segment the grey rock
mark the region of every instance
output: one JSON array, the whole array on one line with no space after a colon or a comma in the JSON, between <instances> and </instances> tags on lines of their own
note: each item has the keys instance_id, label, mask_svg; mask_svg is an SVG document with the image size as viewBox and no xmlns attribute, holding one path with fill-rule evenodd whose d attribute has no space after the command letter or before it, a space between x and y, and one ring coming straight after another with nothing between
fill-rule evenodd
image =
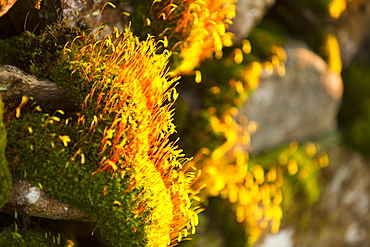
<instances>
[{"instance_id":1,"label":"grey rock","mask_svg":"<svg viewBox=\"0 0 370 247\"><path fill-rule=\"evenodd\" d=\"M19 104L23 95L30 97L39 105L46 110L53 110L62 109L66 111L75 111L76 107L71 100L69 100L65 93L51 80L39 80L33 75L28 74L15 66L5 65L0 65L0 93L4 101L8 104Z\"/></svg>"},{"instance_id":2,"label":"grey rock","mask_svg":"<svg viewBox=\"0 0 370 247\"><path fill-rule=\"evenodd\" d=\"M16 209L20 212L26 213L27 215L32 216L51 219L64 219L62 220L71 219L86 220L90 220L89 216L83 212L74 208L70 205L59 201L54 199L47 196L43 190L29 182L25 181L18 181L13 184L13 191L9 198L9 202L4 206L3 210L10 212Z\"/></svg>"},{"instance_id":3,"label":"grey rock","mask_svg":"<svg viewBox=\"0 0 370 247\"><path fill-rule=\"evenodd\" d=\"M329 166L322 170L322 192L319 201L313 205L308 205L300 211L305 215L298 215L292 219L283 218L281 232L291 231L291 238L286 238L283 242L292 242L294 245L278 245L283 243L279 242L272 246L323 247L346 247L369 246L370 240L370 182L369 178L370 174L370 159L345 147L340 145L341 139L337 132L326 136L317 142L321 149L328 154L330 162ZM264 243L274 236L270 234L266 234L254 247L265 247Z\"/></svg>"},{"instance_id":4,"label":"grey rock","mask_svg":"<svg viewBox=\"0 0 370 247\"><path fill-rule=\"evenodd\" d=\"M324 247L328 246L337 247L360 246L368 246L370 239L370 182L369 178L370 174L370 162L369 158L339 145L339 141L335 141L335 138L330 137L334 142L327 139L319 142L324 150L328 153L330 161L329 166L323 170L323 186L322 195L313 212L312 219L307 229L304 233L297 233L295 237L296 246L311 246Z\"/></svg>"},{"instance_id":5,"label":"grey rock","mask_svg":"<svg viewBox=\"0 0 370 247\"><path fill-rule=\"evenodd\" d=\"M286 48L287 58L285 77L274 74L261 79L260 85L251 96L249 100L241 109L241 113L247 116L250 121L256 121L259 126L259 130L251 136L251 144L255 152L264 151L295 140L299 141L316 137L323 133L327 132L336 128L336 116L340 105L342 92L342 80L340 75L330 70L327 65L323 60L308 49L301 43L292 41Z\"/></svg>"},{"instance_id":6,"label":"grey rock","mask_svg":"<svg viewBox=\"0 0 370 247\"><path fill-rule=\"evenodd\" d=\"M102 7L109 0L96 0L98 1L90 0L61 0L61 6L63 18L65 20L69 23L69 25L73 26L85 16L89 14Z\"/></svg>"},{"instance_id":7,"label":"grey rock","mask_svg":"<svg viewBox=\"0 0 370 247\"><path fill-rule=\"evenodd\" d=\"M114 27L118 29L121 33L124 29L124 28L129 26L130 17L122 13L133 13L133 8L125 2L120 3L116 3L115 8L111 6L107 5L103 11L99 9L83 17L83 21L87 27L91 28L93 32L97 31L101 24L105 24L102 30L101 36L113 34L112 33Z\"/></svg>"},{"instance_id":8,"label":"grey rock","mask_svg":"<svg viewBox=\"0 0 370 247\"><path fill-rule=\"evenodd\" d=\"M252 28L256 26L260 21L263 17L266 12L275 2L275 0L237 0L236 16L233 20L233 24L229 27L228 31L229 31L235 34L233 41L237 44L247 37Z\"/></svg>"},{"instance_id":9,"label":"grey rock","mask_svg":"<svg viewBox=\"0 0 370 247\"><path fill-rule=\"evenodd\" d=\"M255 247L272 247L270 246L279 247L293 247L293 235L294 231L292 229L286 228L282 230L281 230L276 234L270 234L266 235L262 242L257 243Z\"/></svg>"}]
</instances>

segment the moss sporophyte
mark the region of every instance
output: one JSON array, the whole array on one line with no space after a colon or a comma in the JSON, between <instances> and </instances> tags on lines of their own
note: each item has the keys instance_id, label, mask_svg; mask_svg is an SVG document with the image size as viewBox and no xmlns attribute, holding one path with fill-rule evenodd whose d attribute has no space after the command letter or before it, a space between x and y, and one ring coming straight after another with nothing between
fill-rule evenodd
<instances>
[{"instance_id":1,"label":"moss sporophyte","mask_svg":"<svg viewBox=\"0 0 370 247\"><path fill-rule=\"evenodd\" d=\"M143 15L138 14L133 20L134 28L134 32L141 36L151 33L158 39L163 40L165 47L173 53L171 57L171 74L178 75L190 74L201 62L210 57L215 53L217 57L222 56L222 47L231 45L232 34L226 31L227 27L232 23L231 19L235 17L235 0L194 0L190 1L176 0L167 0L165 1L147 1L147 7L143 8L142 4L133 2L142 13L143 11Z\"/></svg>"},{"instance_id":2,"label":"moss sporophyte","mask_svg":"<svg viewBox=\"0 0 370 247\"><path fill-rule=\"evenodd\" d=\"M64 50L59 62L70 65L69 70L81 80L55 81L82 107L75 118L63 117L63 111L58 111L54 116L36 112L21 114L19 118L8 119L9 142L7 154L13 167L17 166L26 171L27 178L42 184L47 193L56 198L68 202L89 214L97 223L103 235L111 246L161 246L174 245L189 234L194 233L199 209L192 206L192 201L197 193L190 188L196 172L174 142L169 141L169 136L176 131L172 119L174 113L171 107L177 96L174 86L178 78L169 79L167 65L170 54L166 49L162 53L157 52L159 44L152 37L140 42L128 29L122 33L114 32L113 37L108 36L101 40L96 39L98 34L92 35L82 34L64 46Z\"/></svg>"}]
</instances>

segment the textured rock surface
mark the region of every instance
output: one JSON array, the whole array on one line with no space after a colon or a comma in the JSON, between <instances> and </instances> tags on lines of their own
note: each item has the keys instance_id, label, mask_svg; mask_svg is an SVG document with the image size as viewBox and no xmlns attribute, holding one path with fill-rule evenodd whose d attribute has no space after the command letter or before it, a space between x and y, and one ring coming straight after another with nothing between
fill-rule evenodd
<instances>
[{"instance_id":1,"label":"textured rock surface","mask_svg":"<svg viewBox=\"0 0 370 247\"><path fill-rule=\"evenodd\" d=\"M233 20L233 25L230 26L229 30L235 34L234 42L239 42L247 37L252 28L257 25L264 15L270 6L271 7L275 2L275 0L238 0L237 3L236 16Z\"/></svg>"},{"instance_id":2,"label":"textured rock surface","mask_svg":"<svg viewBox=\"0 0 370 247\"><path fill-rule=\"evenodd\" d=\"M65 110L72 110L76 107L73 104L66 96L56 85L53 81L47 80L39 81L35 76L27 74L20 69L14 66L6 65L0 65L0 92L2 97L5 102L9 103L19 104L21 99L23 95L27 95L28 97L32 97L39 105L47 110L55 110L60 107Z\"/></svg>"},{"instance_id":3,"label":"textured rock surface","mask_svg":"<svg viewBox=\"0 0 370 247\"><path fill-rule=\"evenodd\" d=\"M278 247L293 247L293 239L292 239L294 231L290 229L282 229L276 234L272 235L270 234L265 237L261 242L262 243L258 243L255 247L273 247L271 246Z\"/></svg>"},{"instance_id":4,"label":"textured rock surface","mask_svg":"<svg viewBox=\"0 0 370 247\"><path fill-rule=\"evenodd\" d=\"M60 202L47 196L43 190L36 186L26 181L18 181L13 184L13 191L9 199L9 203L5 205L4 210L12 210L16 209L21 212L25 212L30 216L53 219L89 219L88 215L72 207L68 204Z\"/></svg>"},{"instance_id":5,"label":"textured rock surface","mask_svg":"<svg viewBox=\"0 0 370 247\"><path fill-rule=\"evenodd\" d=\"M90 0L61 0L61 6L63 17L70 25L76 25L77 22L82 19L82 17L88 14L93 12L98 9L105 4L109 0L100 0L96 1Z\"/></svg>"},{"instance_id":6,"label":"textured rock surface","mask_svg":"<svg viewBox=\"0 0 370 247\"><path fill-rule=\"evenodd\" d=\"M286 71L286 75L282 77L274 75L262 78L259 88L251 95L250 101L240 110L247 116L249 120L258 122L259 130L251 136L251 143L254 151L262 151L295 140L302 140L308 138L313 138L336 127L336 117L340 103L340 99L342 92L342 81L340 76L330 70L325 62L319 57L307 49L302 43L292 42L286 48L287 56Z\"/></svg>"},{"instance_id":7,"label":"textured rock surface","mask_svg":"<svg viewBox=\"0 0 370 247\"><path fill-rule=\"evenodd\" d=\"M84 16L83 20L87 27L91 28L95 32L103 22L104 26L102 35L108 34L112 34L113 27L116 27L119 31L123 31L125 27L129 26L129 20L130 20L129 16L122 14L125 13L132 13L133 9L126 3L117 3L116 8L112 8L112 6L108 5L103 10L99 9L85 16Z\"/></svg>"}]
</instances>

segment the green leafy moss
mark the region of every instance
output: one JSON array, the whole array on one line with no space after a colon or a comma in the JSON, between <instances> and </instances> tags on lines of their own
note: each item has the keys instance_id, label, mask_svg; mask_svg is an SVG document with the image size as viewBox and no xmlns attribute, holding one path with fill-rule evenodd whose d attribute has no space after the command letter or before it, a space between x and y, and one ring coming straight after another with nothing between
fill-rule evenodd
<instances>
[{"instance_id":1,"label":"green leafy moss","mask_svg":"<svg viewBox=\"0 0 370 247\"><path fill-rule=\"evenodd\" d=\"M35 112L22 115L21 119L13 119L8 123L9 139L7 147L7 155L11 161L11 169L17 171L19 177L42 185L48 195L70 204L90 215L97 223L99 228L111 246L143 246L145 242L142 235L144 226L139 219L147 215L133 215L131 210L135 205L134 197L140 192L140 188L129 195L124 192L127 188L127 178L133 174L124 174L112 180L111 174L101 173L91 176L98 167L92 164L99 164L94 155L86 156L86 165L82 165L80 156L75 160L71 160L71 154L78 151L77 147L65 147L59 136L71 136L72 142L81 144L79 147L82 153L94 154L99 152L100 142L103 133L98 131L91 135L73 123L66 125L59 123L47 114ZM84 35L77 29L67 27L63 24L57 24L39 36L26 32L18 37L0 41L0 62L17 66L42 78L50 78L59 84L75 102L81 104L90 88L84 88L80 86L81 79L76 71L72 76L68 58L62 58L62 51L65 44L72 41L77 35ZM6 167L5 159L1 159L1 182L2 198L8 197L10 188L10 175ZM1 144L5 144L5 139L1 139ZM114 204L116 200L120 205ZM4 127L0 133L4 133ZM126 236L122 240L120 236Z\"/></svg>"},{"instance_id":2,"label":"green leafy moss","mask_svg":"<svg viewBox=\"0 0 370 247\"><path fill-rule=\"evenodd\" d=\"M5 155L6 139L6 131L5 126L3 122L3 109L4 107L0 96L0 208L2 208L7 201L12 190L12 180L11 175L9 171L8 166Z\"/></svg>"},{"instance_id":3,"label":"green leafy moss","mask_svg":"<svg viewBox=\"0 0 370 247\"><path fill-rule=\"evenodd\" d=\"M49 123L47 128L41 125L50 117L41 113L24 115L21 119L13 119L9 125L9 134L8 155L13 169L20 169L26 171L23 178L41 184L44 190L52 197L68 203L90 215L97 223L99 228L111 246L143 246L142 234L144 225L139 223L144 215L133 215L132 209L135 205L134 197L139 193L140 189L135 193L127 194L127 177L133 174L123 174L112 178L110 173L99 173L93 176L91 175L97 168L94 164L98 163L94 155L86 156L86 164L81 164L80 156L72 161L69 154L74 147L65 147L59 138L60 135L67 134L75 138L72 142L79 140L81 150L85 153L97 153L100 146L98 141L100 133L90 136L87 140L86 136L81 135L82 131L77 125L69 129L59 123ZM23 150L21 155L13 150ZM109 189L104 196L105 187ZM115 201L119 201L121 205L114 204ZM122 240L119 236L126 236ZM22 138L22 142L16 141ZM30 127L33 133L29 132ZM74 136L71 131L75 132Z\"/></svg>"},{"instance_id":4,"label":"green leafy moss","mask_svg":"<svg viewBox=\"0 0 370 247\"><path fill-rule=\"evenodd\" d=\"M13 37L9 39L0 40L0 64L7 64L16 66L27 72L35 75L39 78L50 78L51 74L51 70L59 61L65 44L72 41L77 36L81 34L81 32L78 28L70 27L63 23L59 23L48 27L42 34L36 35L27 31L18 36Z\"/></svg>"},{"instance_id":5,"label":"green leafy moss","mask_svg":"<svg viewBox=\"0 0 370 247\"><path fill-rule=\"evenodd\" d=\"M59 56L52 57L47 77L53 79L80 107L80 111L70 119L61 110L52 115L39 112L37 107L33 112L24 113L18 118L11 118L12 113L8 115L9 142L7 152L12 170L22 179L29 180L41 186L49 196L70 204L86 213L96 222L100 232L109 246L154 246L165 244L169 241L181 241L181 237L187 235L196 213L190 207L188 196L188 178L185 171L181 170L185 160L175 145L167 140L168 136L174 132L171 105L177 93L170 88L174 81L167 79L166 69L168 53L156 54L156 42L151 39L141 42L128 29L115 42L110 39L98 40L95 35L82 33L70 43L63 46L64 52L58 50Z\"/></svg>"},{"instance_id":6,"label":"green leafy moss","mask_svg":"<svg viewBox=\"0 0 370 247\"><path fill-rule=\"evenodd\" d=\"M39 230L33 230L19 229L15 223L15 226L11 226L0 230L0 246L3 247L38 247L61 246L66 246L67 240L61 237L60 234L55 235Z\"/></svg>"},{"instance_id":7,"label":"green leafy moss","mask_svg":"<svg viewBox=\"0 0 370 247\"><path fill-rule=\"evenodd\" d=\"M72 71L71 67L70 58L63 55L63 51L66 44L73 42L76 37L86 37L89 35L75 27L69 27L65 22L59 22L49 26L39 35L34 34L27 31L18 36L13 37L8 39L0 40L0 64L12 65L34 75L40 79L49 79L57 83L58 86L64 90L69 98L73 100L76 105L81 105L90 88L85 87L81 87L83 80L83 76L77 71ZM79 47L76 43L75 47L76 49Z\"/></svg>"}]
</instances>

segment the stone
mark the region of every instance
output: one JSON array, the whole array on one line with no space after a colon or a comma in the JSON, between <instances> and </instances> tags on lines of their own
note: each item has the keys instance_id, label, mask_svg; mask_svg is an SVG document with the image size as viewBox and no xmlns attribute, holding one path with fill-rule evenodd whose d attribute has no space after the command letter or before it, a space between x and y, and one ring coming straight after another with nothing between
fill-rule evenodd
<instances>
[{"instance_id":1,"label":"stone","mask_svg":"<svg viewBox=\"0 0 370 247\"><path fill-rule=\"evenodd\" d=\"M290 218L283 217L282 227L280 232L285 232L290 231L291 237L281 241L288 242L292 242L292 245L281 245L285 246L345 247L354 246L369 246L370 240L370 180L368 179L370 175L370 159L341 145L341 138L338 132L324 137L317 142L321 150L327 153L330 161L329 166L322 170L322 192L319 201L312 205L301 209L301 215ZM267 234L254 246L258 247L271 246L273 245L263 245L275 235ZM279 246L277 243L272 246Z\"/></svg>"},{"instance_id":2,"label":"stone","mask_svg":"<svg viewBox=\"0 0 370 247\"><path fill-rule=\"evenodd\" d=\"M15 66L7 65L0 65L0 93L4 102L7 104L11 104L16 105L20 103L23 95L33 98L41 108L52 113L56 110L61 109L65 111L72 112L76 111L77 107L73 103L66 95L53 81L45 79L46 80L39 80L33 75L28 74Z\"/></svg>"},{"instance_id":3,"label":"stone","mask_svg":"<svg viewBox=\"0 0 370 247\"><path fill-rule=\"evenodd\" d=\"M12 37L18 35L26 30L30 32L35 33L38 28L43 27L45 23L41 20L38 14L39 10L35 8L36 1L15 1L14 5L5 13L3 13L4 15L0 17L0 25L1 29L0 34L0 39L4 39ZM10 0L6 0L4 1L10 2Z\"/></svg>"},{"instance_id":4,"label":"stone","mask_svg":"<svg viewBox=\"0 0 370 247\"><path fill-rule=\"evenodd\" d=\"M72 26L76 25L78 21L80 21L84 16L89 14L102 7L109 0L96 0L98 1L90 0L61 0L61 6L63 18L65 20Z\"/></svg>"},{"instance_id":5,"label":"stone","mask_svg":"<svg viewBox=\"0 0 370 247\"><path fill-rule=\"evenodd\" d=\"M280 231L276 234L272 235L272 234L267 235L263 240L263 242L256 245L258 246L255 247L272 247L270 246L279 247L293 247L293 233L295 232L291 229L286 228L286 229Z\"/></svg>"},{"instance_id":6,"label":"stone","mask_svg":"<svg viewBox=\"0 0 370 247\"><path fill-rule=\"evenodd\" d=\"M101 35L111 35L114 27L118 29L121 33L124 29L124 28L129 26L130 17L122 13L133 13L133 8L129 6L125 1L121 3L116 3L115 8L109 5L106 6L103 11L99 9L83 17L83 21L87 27L91 28L93 32L97 31L101 24L104 24Z\"/></svg>"},{"instance_id":7,"label":"stone","mask_svg":"<svg viewBox=\"0 0 370 247\"><path fill-rule=\"evenodd\" d=\"M237 0L236 15L233 20L233 24L229 27L228 31L232 32L235 35L233 39L234 43L238 43L247 37L250 32L252 28L256 26L264 16L267 11L275 2L275 0Z\"/></svg>"},{"instance_id":8,"label":"stone","mask_svg":"<svg viewBox=\"0 0 370 247\"><path fill-rule=\"evenodd\" d=\"M83 212L74 208L68 204L59 201L54 199L47 196L43 190L29 182L20 180L13 183L13 191L10 196L9 201L1 210L8 212L14 211L16 209L17 211L25 213L30 216L52 219L61 219L90 220L89 216Z\"/></svg>"},{"instance_id":9,"label":"stone","mask_svg":"<svg viewBox=\"0 0 370 247\"><path fill-rule=\"evenodd\" d=\"M294 141L301 141L307 139L314 138L320 135L336 128L336 116L339 109L343 87L340 75L330 70L325 62L318 56L309 50L304 44L297 41L292 41L285 48L287 54L286 73L283 77L276 74L265 76L261 79L259 87L252 93L248 102L241 108L240 112L248 117L249 121L254 121L258 123L259 127L258 131L251 136L251 143L254 152L261 152Z\"/></svg>"}]
</instances>

